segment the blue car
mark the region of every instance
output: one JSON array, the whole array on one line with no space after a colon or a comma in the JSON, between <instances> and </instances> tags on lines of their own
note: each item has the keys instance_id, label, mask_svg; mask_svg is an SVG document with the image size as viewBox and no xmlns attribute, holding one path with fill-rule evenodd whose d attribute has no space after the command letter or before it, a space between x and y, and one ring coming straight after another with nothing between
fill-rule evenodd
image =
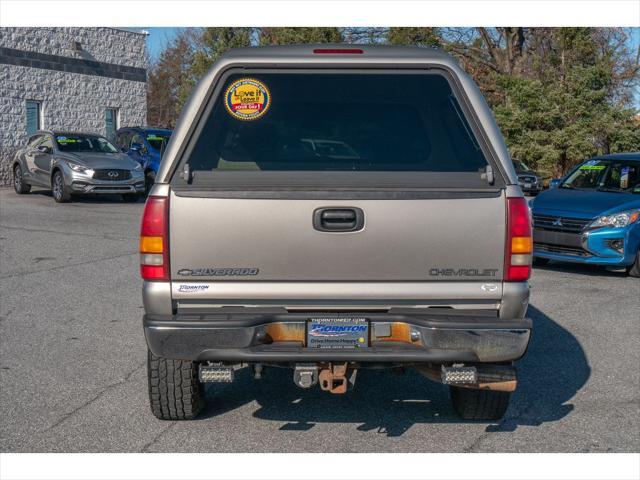
<instances>
[{"instance_id":1,"label":"blue car","mask_svg":"<svg viewBox=\"0 0 640 480\"><path fill-rule=\"evenodd\" d=\"M640 153L626 153L596 157L581 163L558 182L558 186L540 194L531 202L534 230L534 265L542 265L552 260L566 262L599 265L615 268L625 268L631 276L640 278Z\"/></svg>"},{"instance_id":2,"label":"blue car","mask_svg":"<svg viewBox=\"0 0 640 480\"><path fill-rule=\"evenodd\" d=\"M155 181L155 177L159 169L161 158L171 135L172 131L168 129L149 127L126 127L120 129L115 133L114 142L116 146L126 153L134 160L141 164L145 173L145 188L147 194Z\"/></svg>"}]
</instances>

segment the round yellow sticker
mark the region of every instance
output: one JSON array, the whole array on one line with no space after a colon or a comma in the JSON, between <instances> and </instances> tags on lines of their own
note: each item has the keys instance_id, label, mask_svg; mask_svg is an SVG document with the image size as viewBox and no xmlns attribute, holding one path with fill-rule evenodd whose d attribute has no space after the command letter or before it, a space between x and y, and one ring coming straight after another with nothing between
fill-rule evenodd
<instances>
[{"instance_id":1,"label":"round yellow sticker","mask_svg":"<svg viewBox=\"0 0 640 480\"><path fill-rule=\"evenodd\" d=\"M261 82L252 78L243 78L232 83L227 89L225 93L225 105L228 112L237 119L244 120L253 120L258 118L266 113L270 105L270 93L266 86Z\"/></svg>"}]
</instances>

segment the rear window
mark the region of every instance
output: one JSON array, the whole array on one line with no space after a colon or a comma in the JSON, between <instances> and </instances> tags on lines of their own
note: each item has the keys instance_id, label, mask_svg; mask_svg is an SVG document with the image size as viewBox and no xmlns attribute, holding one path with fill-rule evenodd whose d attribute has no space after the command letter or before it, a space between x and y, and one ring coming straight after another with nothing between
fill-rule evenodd
<instances>
[{"instance_id":1,"label":"rear window","mask_svg":"<svg viewBox=\"0 0 640 480\"><path fill-rule=\"evenodd\" d=\"M448 81L442 74L428 73L390 74L386 73L243 73L228 75L189 155L189 164L194 184L224 178L224 172L247 172L246 178L259 178L261 172L334 172L333 179L341 179L339 172L350 173L343 178L353 178L354 172L385 172L387 180L397 174L414 179L428 179L431 173L447 173L450 185L472 182L487 186L486 181L480 183L487 161L463 113Z\"/></svg>"}]
</instances>

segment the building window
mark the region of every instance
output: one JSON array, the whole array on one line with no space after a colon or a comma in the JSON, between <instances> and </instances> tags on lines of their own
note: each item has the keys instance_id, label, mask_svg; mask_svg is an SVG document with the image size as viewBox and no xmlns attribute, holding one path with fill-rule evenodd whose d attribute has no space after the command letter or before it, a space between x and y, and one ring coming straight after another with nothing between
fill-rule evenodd
<instances>
[{"instance_id":1,"label":"building window","mask_svg":"<svg viewBox=\"0 0 640 480\"><path fill-rule=\"evenodd\" d=\"M41 102L29 100L26 100L26 123L27 135L30 136L34 134L37 131L41 129Z\"/></svg>"},{"instance_id":2,"label":"building window","mask_svg":"<svg viewBox=\"0 0 640 480\"><path fill-rule=\"evenodd\" d=\"M118 128L118 110L114 108L107 108L105 111L105 122L106 138L110 140L114 137L115 133Z\"/></svg>"}]
</instances>

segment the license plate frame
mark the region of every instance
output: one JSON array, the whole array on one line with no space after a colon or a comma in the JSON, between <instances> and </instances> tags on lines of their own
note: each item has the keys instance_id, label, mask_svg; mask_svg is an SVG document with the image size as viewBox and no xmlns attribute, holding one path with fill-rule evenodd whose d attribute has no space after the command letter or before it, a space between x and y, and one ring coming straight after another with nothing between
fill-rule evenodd
<instances>
[{"instance_id":1,"label":"license plate frame","mask_svg":"<svg viewBox=\"0 0 640 480\"><path fill-rule=\"evenodd\" d=\"M320 349L355 350L369 346L369 340L370 324L369 320L363 317L314 317L308 319L306 323L306 348Z\"/></svg>"}]
</instances>

